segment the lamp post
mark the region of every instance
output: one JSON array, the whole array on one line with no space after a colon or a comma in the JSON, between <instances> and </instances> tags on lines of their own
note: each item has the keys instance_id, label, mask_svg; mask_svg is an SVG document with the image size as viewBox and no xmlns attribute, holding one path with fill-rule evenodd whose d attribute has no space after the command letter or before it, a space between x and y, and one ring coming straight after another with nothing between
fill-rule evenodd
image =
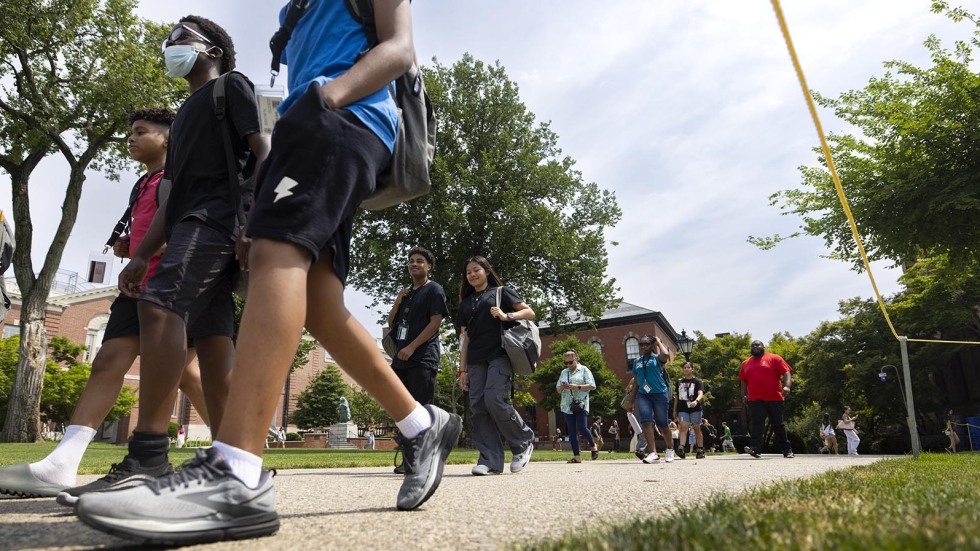
<instances>
[{"instance_id":1,"label":"lamp post","mask_svg":"<svg viewBox=\"0 0 980 551\"><path fill-rule=\"evenodd\" d=\"M891 367L895 372L896 378L899 385L902 399L907 409L908 409L906 398L905 391L903 387L901 379L901 375L898 370L898 366L887 364L882 366L881 370L878 375L882 382L887 382L887 373L885 372L885 368Z\"/></svg>"},{"instance_id":2,"label":"lamp post","mask_svg":"<svg viewBox=\"0 0 980 551\"><path fill-rule=\"evenodd\" d=\"M680 351L684 356L686 361L689 361L694 345L696 341L688 336L687 337L686 331L682 329L681 335L678 337L677 342Z\"/></svg>"}]
</instances>

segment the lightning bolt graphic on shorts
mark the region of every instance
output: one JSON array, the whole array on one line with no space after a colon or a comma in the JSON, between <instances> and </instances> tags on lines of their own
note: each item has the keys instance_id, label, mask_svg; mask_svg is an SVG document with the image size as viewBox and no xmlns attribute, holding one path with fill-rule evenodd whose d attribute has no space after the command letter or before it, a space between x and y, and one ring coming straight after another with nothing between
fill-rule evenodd
<instances>
[{"instance_id":1,"label":"lightning bolt graphic on shorts","mask_svg":"<svg viewBox=\"0 0 980 551\"><path fill-rule=\"evenodd\" d=\"M283 177L282 179L274 190L276 196L273 202L277 202L281 199L293 195L291 189L299 185L299 182L289 177Z\"/></svg>"}]
</instances>

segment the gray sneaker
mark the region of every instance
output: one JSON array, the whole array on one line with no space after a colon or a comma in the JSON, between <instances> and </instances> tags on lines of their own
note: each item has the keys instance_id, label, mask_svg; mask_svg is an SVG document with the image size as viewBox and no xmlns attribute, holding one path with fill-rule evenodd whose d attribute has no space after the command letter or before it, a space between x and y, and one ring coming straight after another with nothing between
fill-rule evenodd
<instances>
[{"instance_id":1,"label":"gray sneaker","mask_svg":"<svg viewBox=\"0 0 980 551\"><path fill-rule=\"evenodd\" d=\"M65 489L64 486L55 485L42 481L35 477L30 468L28 463L21 463L0 468L0 494L4 494L22 498L53 497Z\"/></svg>"},{"instance_id":2,"label":"gray sneaker","mask_svg":"<svg viewBox=\"0 0 980 551\"><path fill-rule=\"evenodd\" d=\"M534 448L533 442L532 441L524 451L513 455L509 470L513 473L521 472L529 462Z\"/></svg>"},{"instance_id":3,"label":"gray sneaker","mask_svg":"<svg viewBox=\"0 0 980 551\"><path fill-rule=\"evenodd\" d=\"M425 405L432 418L432 426L410 440L403 440L403 449L404 461L408 468L404 480L397 497L397 509L402 510L411 510L417 508L433 494L440 484L446 459L458 440L462 427L462 419L457 415L448 413L432 405Z\"/></svg>"},{"instance_id":4,"label":"gray sneaker","mask_svg":"<svg viewBox=\"0 0 980 551\"><path fill-rule=\"evenodd\" d=\"M56 500L59 504L70 507L74 506L80 496L86 493L120 489L141 485L161 477L173 474L174 470L168 460L157 466L149 467L143 467L133 456L127 455L120 463L112 465L108 474L101 478L88 484L64 490L57 494Z\"/></svg>"},{"instance_id":5,"label":"gray sneaker","mask_svg":"<svg viewBox=\"0 0 980 551\"><path fill-rule=\"evenodd\" d=\"M231 473L231 469L218 451L213 449L198 450L196 457L184 463L181 471L140 486L116 491L85 493L79 499L75 508L76 515L86 524L101 531L135 540L143 544L168 545L182 545L257 537L275 533L280 526L275 507L275 495L271 472L264 471L256 488L249 488Z\"/></svg>"}]
</instances>

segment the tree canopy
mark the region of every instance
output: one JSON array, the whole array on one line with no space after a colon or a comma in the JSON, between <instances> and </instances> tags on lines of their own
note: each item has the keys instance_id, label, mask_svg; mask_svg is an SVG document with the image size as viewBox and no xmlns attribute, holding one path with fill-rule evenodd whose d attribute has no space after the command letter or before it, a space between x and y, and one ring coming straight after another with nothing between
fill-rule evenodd
<instances>
[{"instance_id":1,"label":"tree canopy","mask_svg":"<svg viewBox=\"0 0 980 551\"><path fill-rule=\"evenodd\" d=\"M45 307L54 275L59 267L67 240L75 223L87 169L103 170L111 179L129 160L121 135L126 134L129 114L134 108L172 106L185 93L183 84L164 76L158 45L168 29L135 16L136 0L48 0L31 2L3 2L0 6L0 148L0 166L11 178L15 237L14 272L22 296L20 360L1 437L4 441L33 441L40 438L40 405L45 365L46 334L44 328ZM33 239L30 202L31 175L43 157L57 153L70 167L57 228L40 270L36 271L32 261ZM46 197L56 197L47 181Z\"/></svg>"},{"instance_id":2,"label":"tree canopy","mask_svg":"<svg viewBox=\"0 0 980 551\"><path fill-rule=\"evenodd\" d=\"M557 323L565 320L570 310L597 318L615 298L615 280L607 276L606 229L616 224L622 216L613 193L583 179L570 157L562 155L557 136L546 123L536 123L535 117L520 100L517 85L508 78L501 64L488 65L467 55L450 67L436 62L426 73L426 85L439 118L438 145L431 173L432 191L426 196L381 212L360 212L355 232L350 283L382 303L390 303L408 281L405 265L409 249L417 244L432 251L437 261L431 277L446 287L451 320L455 318L464 260L476 254L487 257L506 284L515 288L540 317Z\"/></svg>"},{"instance_id":3,"label":"tree canopy","mask_svg":"<svg viewBox=\"0 0 980 551\"><path fill-rule=\"evenodd\" d=\"M344 383L341 372L336 367L328 366L311 380L305 390L301 392L297 398L296 409L290 417L290 422L303 429L322 428L331 426L338 420L337 408L340 403L340 399L345 396L348 386Z\"/></svg>"}]
</instances>

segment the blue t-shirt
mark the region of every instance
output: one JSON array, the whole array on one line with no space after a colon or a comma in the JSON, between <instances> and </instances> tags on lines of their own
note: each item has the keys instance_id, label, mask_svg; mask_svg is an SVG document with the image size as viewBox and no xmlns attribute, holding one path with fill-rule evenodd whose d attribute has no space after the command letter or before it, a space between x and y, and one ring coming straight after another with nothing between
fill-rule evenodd
<instances>
[{"instance_id":1,"label":"blue t-shirt","mask_svg":"<svg viewBox=\"0 0 980 551\"><path fill-rule=\"evenodd\" d=\"M308 10L299 20L282 56L282 63L288 66L288 96L277 107L282 115L306 90L313 81L322 86L348 71L355 63L358 53L367 49L368 41L362 25L352 18L346 6L345 0L311 0ZM397 107L387 88L385 87L343 108L353 113L385 143L389 151L393 151L398 128L398 116ZM280 24L284 21L286 10L285 6L280 12Z\"/></svg>"},{"instance_id":2,"label":"blue t-shirt","mask_svg":"<svg viewBox=\"0 0 980 551\"><path fill-rule=\"evenodd\" d=\"M645 394L653 394L666 393L668 389L661 372L661 366L655 356L641 356L635 360L632 369L633 373L636 375L638 392ZM648 385L650 390L646 390L646 385Z\"/></svg>"}]
</instances>

